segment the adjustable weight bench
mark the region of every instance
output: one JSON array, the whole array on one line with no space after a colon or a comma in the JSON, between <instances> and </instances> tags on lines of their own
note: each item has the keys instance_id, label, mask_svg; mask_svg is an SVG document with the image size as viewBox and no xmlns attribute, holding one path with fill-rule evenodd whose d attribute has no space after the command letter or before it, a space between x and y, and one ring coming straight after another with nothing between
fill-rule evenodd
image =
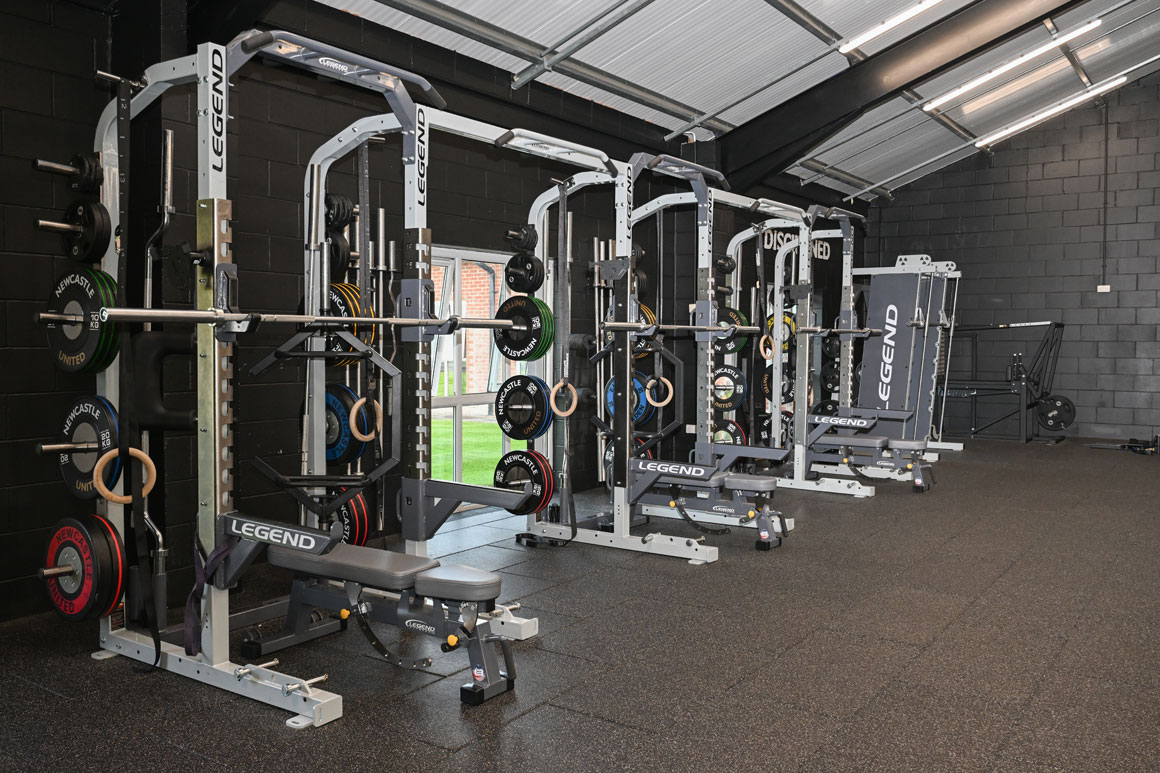
<instances>
[{"instance_id":1,"label":"adjustable weight bench","mask_svg":"<svg viewBox=\"0 0 1160 773\"><path fill-rule=\"evenodd\" d=\"M877 417L864 417L851 415L834 417L826 416L811 416L810 420L815 426L807 438L807 446L812 452L841 454L845 463L852 456L870 456L869 466L884 466L912 473L914 492L919 493L929 490L933 480L930 466L922 460L928 445L926 440L909 440L880 435L862 434L877 422ZM831 430L838 431L832 435Z\"/></svg>"},{"instance_id":2,"label":"adjustable weight bench","mask_svg":"<svg viewBox=\"0 0 1160 773\"><path fill-rule=\"evenodd\" d=\"M269 636L247 636L242 643L242 656L253 659L331 633L353 617L370 644L393 665L414 669L429 667L431 658L408 658L393 654L369 626L372 621L439 638L443 653L466 647L472 669L472 681L460 688L461 701L475 706L513 688L516 675L510 640L492 632L492 621L510 611L496 605L502 584L498 574L460 565L442 565L436 559L341 543L341 526L329 532L266 521L233 513L221 516L225 533L241 538L221 561L221 586L230 587L264 546L269 564L295 573L282 630ZM338 619L317 613L318 608L338 613Z\"/></svg>"},{"instance_id":3,"label":"adjustable weight bench","mask_svg":"<svg viewBox=\"0 0 1160 773\"><path fill-rule=\"evenodd\" d=\"M740 526L755 525L758 531L758 539L754 541L757 550L767 550L780 545L783 538L794 526L779 512L771 509L768 502L776 491L777 479L767 475L756 475L691 465L660 463L647 464L647 460L633 460L632 470L634 478L630 487L630 501L633 505L645 499L652 487L667 487L669 492L668 506L675 509L682 518L700 531L711 534L728 533L729 528L711 529L700 524L687 512L686 508L700 511L710 506L715 514L727 513L737 518L736 524ZM708 497L686 497L685 491L706 493ZM722 496L723 492L729 492L728 497ZM647 503L654 504L650 497Z\"/></svg>"}]
</instances>

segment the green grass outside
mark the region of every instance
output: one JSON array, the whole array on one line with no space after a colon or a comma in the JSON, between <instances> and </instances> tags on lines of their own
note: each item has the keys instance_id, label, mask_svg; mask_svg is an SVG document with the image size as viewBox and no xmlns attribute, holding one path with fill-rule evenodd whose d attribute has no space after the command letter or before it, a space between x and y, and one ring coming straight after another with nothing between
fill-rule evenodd
<instances>
[{"instance_id":1,"label":"green grass outside","mask_svg":"<svg viewBox=\"0 0 1160 773\"><path fill-rule=\"evenodd\" d=\"M502 431L494 419L480 420L469 420L465 418L463 422L462 454L463 462L463 483L491 486L496 464L502 454ZM453 452L454 448L453 423L451 419L432 419L433 450L432 477L445 480L453 480ZM526 442L512 440L512 449L526 448Z\"/></svg>"}]
</instances>

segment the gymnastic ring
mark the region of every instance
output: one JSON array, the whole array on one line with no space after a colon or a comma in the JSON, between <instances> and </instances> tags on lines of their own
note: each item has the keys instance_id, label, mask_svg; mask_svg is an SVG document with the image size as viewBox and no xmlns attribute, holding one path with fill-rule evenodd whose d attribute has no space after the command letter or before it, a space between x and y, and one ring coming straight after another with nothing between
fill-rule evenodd
<instances>
[{"instance_id":1,"label":"gymnastic ring","mask_svg":"<svg viewBox=\"0 0 1160 773\"><path fill-rule=\"evenodd\" d=\"M578 406L578 395L577 391L573 385L565 382L562 377L553 387L550 392L549 399L549 403L553 413L562 418L572 415ZM567 411L563 411L556 406L556 398L561 389L565 387L569 390L571 398L571 404Z\"/></svg>"},{"instance_id":2,"label":"gymnastic ring","mask_svg":"<svg viewBox=\"0 0 1160 773\"><path fill-rule=\"evenodd\" d=\"M664 407L670 403L674 395L674 391L672 383L664 376L654 377L649 379L645 386L645 396L648 403L656 407ZM658 384L662 384L666 387L667 393L666 398L662 401L653 400L651 389Z\"/></svg>"},{"instance_id":3,"label":"gymnastic ring","mask_svg":"<svg viewBox=\"0 0 1160 773\"><path fill-rule=\"evenodd\" d=\"M383 420L382 409L380 403L376 400L372 402L376 413L376 432L369 435L363 435L357 427L355 417L357 412L367 403L367 397L361 397L354 404L351 409L348 419L349 426L354 437L361 442L367 442L373 440L376 435L382 432Z\"/></svg>"},{"instance_id":4,"label":"gymnastic ring","mask_svg":"<svg viewBox=\"0 0 1160 773\"><path fill-rule=\"evenodd\" d=\"M99 495L110 502L123 505L132 503L132 496L118 495L110 491L106 486L103 479L103 471L108 462L119 455L119 449L112 448L100 457L93 469L93 479L94 485ZM154 462L144 451L131 446L128 450L131 457L135 458L142 463L146 473L146 479L142 487L141 497L145 497L151 492L156 482L157 472Z\"/></svg>"},{"instance_id":5,"label":"gymnastic ring","mask_svg":"<svg viewBox=\"0 0 1160 773\"><path fill-rule=\"evenodd\" d=\"M769 361L773 360L776 352L776 345L772 337L767 334L763 334L760 338L758 344L759 351L764 360Z\"/></svg>"}]
</instances>

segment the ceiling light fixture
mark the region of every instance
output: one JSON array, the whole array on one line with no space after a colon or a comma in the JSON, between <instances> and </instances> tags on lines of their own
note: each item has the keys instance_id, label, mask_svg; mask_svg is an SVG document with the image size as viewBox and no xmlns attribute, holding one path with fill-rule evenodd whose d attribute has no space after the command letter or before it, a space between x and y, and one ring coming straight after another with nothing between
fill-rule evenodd
<instances>
[{"instance_id":1,"label":"ceiling light fixture","mask_svg":"<svg viewBox=\"0 0 1160 773\"><path fill-rule=\"evenodd\" d=\"M917 4L850 39L842 43L838 49L839 53L846 54L860 47L866 43L894 28L936 5L943 0L921 0Z\"/></svg>"},{"instance_id":2,"label":"ceiling light fixture","mask_svg":"<svg viewBox=\"0 0 1160 773\"><path fill-rule=\"evenodd\" d=\"M982 148L1028 128L1084 102L1114 89L1126 83L1128 79L1124 76L1120 76L1079 93L1040 112L1036 113L990 135L985 136L974 143L976 148Z\"/></svg>"},{"instance_id":3,"label":"ceiling light fixture","mask_svg":"<svg viewBox=\"0 0 1160 773\"><path fill-rule=\"evenodd\" d=\"M923 110L929 112L965 93L969 92L1025 63L1045 54L1094 29L1101 25L1101 19L1096 19L1065 34L1059 35L1050 42L1005 63L929 101L923 105Z\"/></svg>"}]
</instances>

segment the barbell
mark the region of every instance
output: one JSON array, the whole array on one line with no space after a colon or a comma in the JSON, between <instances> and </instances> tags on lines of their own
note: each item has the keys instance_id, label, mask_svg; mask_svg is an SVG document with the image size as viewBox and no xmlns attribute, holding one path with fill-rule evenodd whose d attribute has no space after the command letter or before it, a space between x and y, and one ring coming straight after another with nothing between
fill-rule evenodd
<instances>
[{"instance_id":1,"label":"barbell","mask_svg":"<svg viewBox=\"0 0 1160 773\"><path fill-rule=\"evenodd\" d=\"M258 324L291 324L356 329L360 325L436 328L443 334L462 328L494 329L497 347L508 359L537 359L547 352L554 334L554 321L550 309L543 303L527 296L512 296L502 305L495 318L476 318L453 316L438 318L363 316L348 309L345 316L312 315L299 313L260 313L234 312L221 309L156 309L116 307L116 284L108 273L94 269L81 269L64 274L56 283L46 311L37 313L37 320L47 325L50 346L53 350L58 367L67 372L98 372L113 362L118 350L118 333L114 323L125 322L187 323L238 326L242 331Z\"/></svg>"}]
</instances>

